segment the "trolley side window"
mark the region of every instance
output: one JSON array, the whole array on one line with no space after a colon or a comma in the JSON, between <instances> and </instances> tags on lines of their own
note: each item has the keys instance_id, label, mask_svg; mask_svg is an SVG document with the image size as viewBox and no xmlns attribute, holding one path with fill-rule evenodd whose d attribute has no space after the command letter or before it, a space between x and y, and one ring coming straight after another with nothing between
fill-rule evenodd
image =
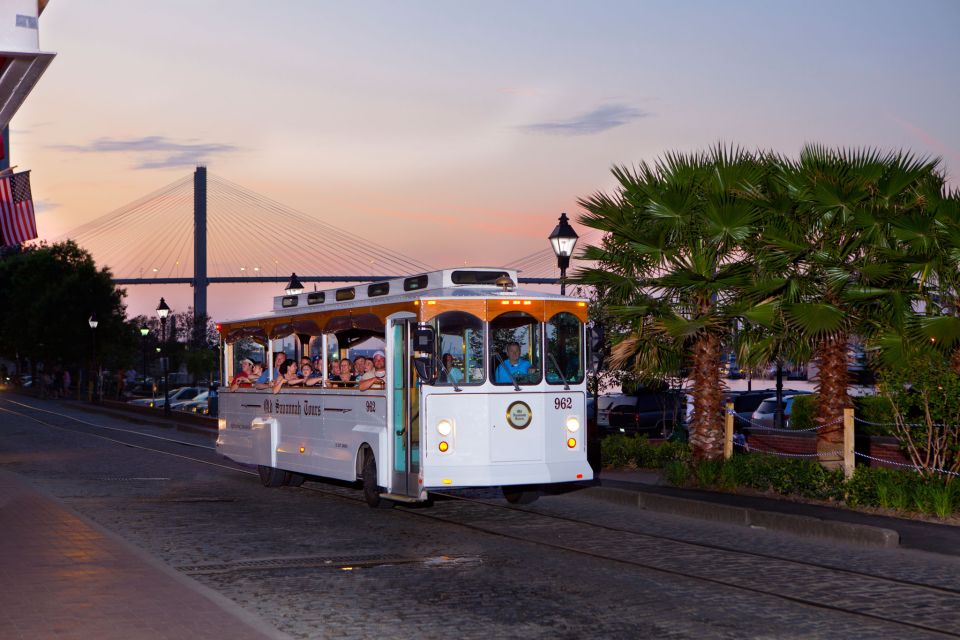
<instances>
[{"instance_id":1,"label":"trolley side window","mask_svg":"<svg viewBox=\"0 0 960 640\"><path fill-rule=\"evenodd\" d=\"M546 338L546 354L545 362L546 380L548 384L578 384L582 382L584 377L582 332L582 325L579 319L571 313L561 312L552 317L546 324L545 328Z\"/></svg>"},{"instance_id":2,"label":"trolley side window","mask_svg":"<svg viewBox=\"0 0 960 640\"><path fill-rule=\"evenodd\" d=\"M513 385L515 381L518 385L539 383L541 379L542 364L541 341L541 324L532 316L523 312L508 312L497 317L490 324L490 370L493 383L499 385Z\"/></svg>"},{"instance_id":3,"label":"trolley side window","mask_svg":"<svg viewBox=\"0 0 960 640\"><path fill-rule=\"evenodd\" d=\"M434 320L434 326L437 336L437 354L438 360L436 386L466 385L479 385L485 381L484 352L484 326L482 320L471 314L459 311L450 311L438 315Z\"/></svg>"}]
</instances>

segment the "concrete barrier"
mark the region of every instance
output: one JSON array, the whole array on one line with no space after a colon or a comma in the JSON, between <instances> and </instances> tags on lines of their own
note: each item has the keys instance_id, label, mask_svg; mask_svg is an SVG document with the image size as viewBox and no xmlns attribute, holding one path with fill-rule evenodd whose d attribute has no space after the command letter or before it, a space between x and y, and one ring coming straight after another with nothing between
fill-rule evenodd
<instances>
[{"instance_id":1,"label":"concrete barrier","mask_svg":"<svg viewBox=\"0 0 960 640\"><path fill-rule=\"evenodd\" d=\"M895 547L899 545L900 537L898 531L880 527L828 520L807 516L767 511L632 490L607 487L591 487L583 490L583 495L622 506L634 507L657 512L740 526L752 527L789 533L800 536L834 540L864 546Z\"/></svg>"}]
</instances>

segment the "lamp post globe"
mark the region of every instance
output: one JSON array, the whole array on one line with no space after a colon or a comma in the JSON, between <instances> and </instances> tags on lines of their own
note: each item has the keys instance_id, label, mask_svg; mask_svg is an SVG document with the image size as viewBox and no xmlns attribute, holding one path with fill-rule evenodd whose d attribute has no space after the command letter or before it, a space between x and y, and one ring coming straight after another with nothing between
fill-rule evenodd
<instances>
[{"instance_id":1,"label":"lamp post globe","mask_svg":"<svg viewBox=\"0 0 960 640\"><path fill-rule=\"evenodd\" d=\"M92 375L94 383L92 393L92 400L96 403L99 399L100 373L97 363L96 330L99 323L95 311L88 317L88 325L91 329L92 343Z\"/></svg>"},{"instance_id":2,"label":"lamp post globe","mask_svg":"<svg viewBox=\"0 0 960 640\"><path fill-rule=\"evenodd\" d=\"M294 272L285 288L286 295L298 295L303 292L304 286L297 276Z\"/></svg>"},{"instance_id":3,"label":"lamp post globe","mask_svg":"<svg viewBox=\"0 0 960 640\"><path fill-rule=\"evenodd\" d=\"M161 323L161 357L163 381L164 405L164 416L170 416L168 380L168 368L166 348L166 335L165 330L166 320L170 310L169 306L165 302L162 297L156 311Z\"/></svg>"},{"instance_id":4,"label":"lamp post globe","mask_svg":"<svg viewBox=\"0 0 960 640\"><path fill-rule=\"evenodd\" d=\"M565 280L566 270L570 263L570 259L572 255L578 239L578 235L569 223L566 213L561 213L559 219L559 223L548 237L552 248L558 260L558 267L561 273L561 295L565 295Z\"/></svg>"},{"instance_id":5,"label":"lamp post globe","mask_svg":"<svg viewBox=\"0 0 960 640\"><path fill-rule=\"evenodd\" d=\"M146 340L149 333L149 328L143 325L140 329L140 333L142 340L143 364L143 384L145 389L146 384L148 363L147 358Z\"/></svg>"}]
</instances>

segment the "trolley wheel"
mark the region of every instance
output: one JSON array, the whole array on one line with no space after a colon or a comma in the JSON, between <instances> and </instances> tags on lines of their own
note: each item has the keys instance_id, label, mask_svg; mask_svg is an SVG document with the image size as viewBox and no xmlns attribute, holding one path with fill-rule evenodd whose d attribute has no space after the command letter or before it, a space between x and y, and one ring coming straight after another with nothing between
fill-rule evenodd
<instances>
[{"instance_id":1,"label":"trolley wheel","mask_svg":"<svg viewBox=\"0 0 960 640\"><path fill-rule=\"evenodd\" d=\"M258 471L261 482L265 487L278 487L283 485L286 481L288 472L268 466L258 465Z\"/></svg>"},{"instance_id":2,"label":"trolley wheel","mask_svg":"<svg viewBox=\"0 0 960 640\"><path fill-rule=\"evenodd\" d=\"M304 475L292 472L287 472L287 476L285 480L284 484L293 487L297 487L301 486L304 482L306 478Z\"/></svg>"},{"instance_id":3,"label":"trolley wheel","mask_svg":"<svg viewBox=\"0 0 960 640\"><path fill-rule=\"evenodd\" d=\"M502 491L505 499L512 504L530 504L537 500L539 496L539 491L523 485L515 486L503 486Z\"/></svg>"},{"instance_id":4,"label":"trolley wheel","mask_svg":"<svg viewBox=\"0 0 960 640\"><path fill-rule=\"evenodd\" d=\"M362 471L363 475L363 492L364 498L369 507L374 508L390 508L394 505L392 501L385 500L380 497L380 488L377 483L377 466L374 453L371 451L365 455Z\"/></svg>"}]
</instances>

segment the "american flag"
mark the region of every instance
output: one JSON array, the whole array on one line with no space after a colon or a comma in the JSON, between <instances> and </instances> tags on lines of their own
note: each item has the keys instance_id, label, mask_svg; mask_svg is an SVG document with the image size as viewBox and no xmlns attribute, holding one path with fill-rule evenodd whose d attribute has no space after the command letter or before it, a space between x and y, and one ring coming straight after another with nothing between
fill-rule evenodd
<instances>
[{"instance_id":1,"label":"american flag","mask_svg":"<svg viewBox=\"0 0 960 640\"><path fill-rule=\"evenodd\" d=\"M38 237L30 183L30 171L26 171L0 177L0 228L4 245L15 245Z\"/></svg>"}]
</instances>

